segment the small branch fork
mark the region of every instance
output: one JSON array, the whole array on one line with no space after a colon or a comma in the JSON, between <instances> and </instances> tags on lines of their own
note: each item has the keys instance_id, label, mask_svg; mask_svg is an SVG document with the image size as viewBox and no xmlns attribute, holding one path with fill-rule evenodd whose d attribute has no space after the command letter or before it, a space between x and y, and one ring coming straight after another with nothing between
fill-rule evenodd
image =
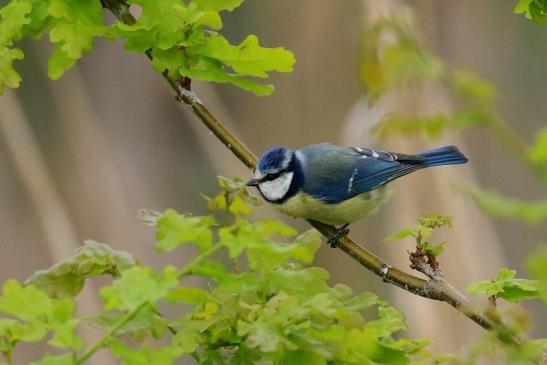
<instances>
[{"instance_id":1,"label":"small branch fork","mask_svg":"<svg viewBox=\"0 0 547 365\"><path fill-rule=\"evenodd\" d=\"M410 253L411 267L425 274L430 280L425 280L409 274L391 266L387 262L345 235L338 239L337 246L364 267L381 277L383 281L388 282L414 294L430 299L446 302L485 329L501 333L498 337L505 342L517 344L523 341L519 338L507 338L502 324L491 319L475 309L467 298L444 279L436 261L432 261L423 253ZM254 169L257 162L257 156L228 130L204 105L190 88L191 80L185 77L175 80L164 74L164 78L176 93L176 99L188 106L201 121L236 157L250 169ZM102 0L103 6L110 11L121 21L127 24L134 24L136 20L129 11L128 5L122 0ZM307 221L326 237L330 237L336 231L335 227L314 221ZM146 54L151 58L150 52Z\"/></svg>"}]
</instances>

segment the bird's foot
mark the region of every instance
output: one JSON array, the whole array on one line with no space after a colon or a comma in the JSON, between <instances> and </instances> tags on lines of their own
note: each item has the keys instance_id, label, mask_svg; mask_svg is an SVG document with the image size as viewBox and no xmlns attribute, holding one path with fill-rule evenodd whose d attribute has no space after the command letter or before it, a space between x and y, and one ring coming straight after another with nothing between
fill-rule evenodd
<instances>
[{"instance_id":1,"label":"bird's foot","mask_svg":"<svg viewBox=\"0 0 547 365\"><path fill-rule=\"evenodd\" d=\"M327 243L330 247L335 248L337 247L337 242L340 237L349 233L349 228L348 230L349 223L343 225L336 229L336 231L328 238Z\"/></svg>"}]
</instances>

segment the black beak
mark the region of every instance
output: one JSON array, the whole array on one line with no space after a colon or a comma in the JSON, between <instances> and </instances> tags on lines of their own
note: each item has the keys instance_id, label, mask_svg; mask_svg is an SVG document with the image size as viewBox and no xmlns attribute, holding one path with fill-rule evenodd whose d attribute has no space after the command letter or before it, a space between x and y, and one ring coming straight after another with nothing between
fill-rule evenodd
<instances>
[{"instance_id":1,"label":"black beak","mask_svg":"<svg viewBox=\"0 0 547 365\"><path fill-rule=\"evenodd\" d=\"M246 184L246 186L258 186L260 182L260 180L256 179L253 179L249 180Z\"/></svg>"}]
</instances>

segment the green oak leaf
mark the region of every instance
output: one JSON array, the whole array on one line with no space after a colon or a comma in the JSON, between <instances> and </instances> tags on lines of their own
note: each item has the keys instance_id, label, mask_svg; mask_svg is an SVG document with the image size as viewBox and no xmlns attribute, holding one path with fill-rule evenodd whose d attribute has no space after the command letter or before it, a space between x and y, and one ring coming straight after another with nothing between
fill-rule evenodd
<instances>
[{"instance_id":1,"label":"green oak leaf","mask_svg":"<svg viewBox=\"0 0 547 365\"><path fill-rule=\"evenodd\" d=\"M100 295L105 303L104 306L105 310L111 310L116 309L124 311L130 311L135 309L146 302L153 303L168 296L168 291L178 285L177 270L173 267L167 266L162 273L158 273L147 267L142 267L136 266L127 270L123 271L120 278L114 281L112 285L101 288Z\"/></svg>"},{"instance_id":2,"label":"green oak leaf","mask_svg":"<svg viewBox=\"0 0 547 365\"><path fill-rule=\"evenodd\" d=\"M76 308L75 302L70 299L55 299L51 298L31 285L23 286L14 280L8 280L4 283L3 290L3 294L0 298L0 311L20 319L26 322L30 325L37 325L53 332L53 336L48 342L53 346L64 348L79 349L83 346L83 341L75 334L75 329L79 322L74 316ZM41 333L39 334L33 333L39 338Z\"/></svg>"},{"instance_id":3,"label":"green oak leaf","mask_svg":"<svg viewBox=\"0 0 547 365\"><path fill-rule=\"evenodd\" d=\"M516 270L510 270L506 268L501 268L495 279L488 281L482 281L470 284L467 288L469 292L477 294L484 294L490 297L502 298L512 302L519 302L528 299L541 298L540 284L537 280L523 279L515 278L516 274Z\"/></svg>"},{"instance_id":4,"label":"green oak leaf","mask_svg":"<svg viewBox=\"0 0 547 365\"><path fill-rule=\"evenodd\" d=\"M191 48L187 51L189 55L198 55L218 60L230 67L238 74L247 75L264 78L267 77L267 71L291 72L295 61L293 54L281 47L275 48L264 48L259 45L258 38L254 35L250 35L237 46L231 45L222 35L213 35L205 39L207 41L201 46Z\"/></svg>"},{"instance_id":5,"label":"green oak leaf","mask_svg":"<svg viewBox=\"0 0 547 365\"><path fill-rule=\"evenodd\" d=\"M514 12L517 14L523 13L527 19L530 19L541 25L547 24L547 0L519 0L514 8Z\"/></svg>"},{"instance_id":6,"label":"green oak leaf","mask_svg":"<svg viewBox=\"0 0 547 365\"><path fill-rule=\"evenodd\" d=\"M20 75L13 69L13 60L20 60L24 58L24 55L22 50L15 48L9 48L0 46L0 94L3 93L4 87L6 85L11 88L16 88L19 86L21 79Z\"/></svg>"},{"instance_id":7,"label":"green oak leaf","mask_svg":"<svg viewBox=\"0 0 547 365\"><path fill-rule=\"evenodd\" d=\"M213 238L211 228L215 223L214 217L208 216L196 217L181 215L168 208L158 220L156 224L157 228L156 235L157 242L155 246L156 250L163 252L172 251L182 244L192 243L196 245L201 252L211 247Z\"/></svg>"},{"instance_id":8,"label":"green oak leaf","mask_svg":"<svg viewBox=\"0 0 547 365\"><path fill-rule=\"evenodd\" d=\"M439 244L435 244L425 241L427 242L423 242L420 246L421 250L425 252L426 254L430 254L434 256L438 256L444 252L444 246L446 242L443 242Z\"/></svg>"},{"instance_id":9,"label":"green oak leaf","mask_svg":"<svg viewBox=\"0 0 547 365\"><path fill-rule=\"evenodd\" d=\"M53 298L73 297L79 294L84 285L86 279L97 276L107 274L116 277L120 275L122 271L134 266L138 263L128 252L114 250L107 245L88 240L83 246L75 250L73 257L62 261L56 264L49 269L37 271L24 282L29 285L30 283Z\"/></svg>"},{"instance_id":10,"label":"green oak leaf","mask_svg":"<svg viewBox=\"0 0 547 365\"><path fill-rule=\"evenodd\" d=\"M18 0L20 1L12 1L0 9L0 47L5 46L12 46L14 42L19 40L23 35L23 30L24 26L30 23L32 18L28 17L32 10L32 4L28 1Z\"/></svg>"},{"instance_id":11,"label":"green oak leaf","mask_svg":"<svg viewBox=\"0 0 547 365\"><path fill-rule=\"evenodd\" d=\"M385 337L392 336L395 332L406 329L406 326L403 313L398 310L394 307L386 303L382 303L385 304L378 307L378 319L371 321L366 323L365 328L373 328L378 331L379 337Z\"/></svg>"},{"instance_id":12,"label":"green oak leaf","mask_svg":"<svg viewBox=\"0 0 547 365\"><path fill-rule=\"evenodd\" d=\"M40 291L34 286L23 286L14 280L10 279L4 282L2 295L0 298L0 311L10 315L15 316L25 321L30 322L45 319L53 310L53 304L51 299L44 293Z\"/></svg>"},{"instance_id":13,"label":"green oak leaf","mask_svg":"<svg viewBox=\"0 0 547 365\"><path fill-rule=\"evenodd\" d=\"M106 36L106 28L103 23L103 9L101 3L96 0L52 0L49 4L48 11L51 16L50 27L50 42L57 44L54 52L50 58L48 65L48 75L53 79L57 79L61 77L65 71L72 67L77 60L81 58L83 54L91 51L93 46L95 37L102 36Z\"/></svg>"},{"instance_id":14,"label":"green oak leaf","mask_svg":"<svg viewBox=\"0 0 547 365\"><path fill-rule=\"evenodd\" d=\"M286 263L292 260L301 262L305 264L311 263L317 250L321 247L321 237L319 233L313 229L296 238L293 243L289 244L276 243L254 244L247 248L247 256L250 267L255 270L266 271L281 267Z\"/></svg>"},{"instance_id":15,"label":"green oak leaf","mask_svg":"<svg viewBox=\"0 0 547 365\"><path fill-rule=\"evenodd\" d=\"M413 235L413 229L409 227L402 230L384 239L384 241L398 240L402 240L405 238Z\"/></svg>"},{"instance_id":16,"label":"green oak leaf","mask_svg":"<svg viewBox=\"0 0 547 365\"><path fill-rule=\"evenodd\" d=\"M200 10L214 11L216 12L224 10L232 11L234 9L240 6L243 0L192 0L192 3L196 4Z\"/></svg>"},{"instance_id":17,"label":"green oak leaf","mask_svg":"<svg viewBox=\"0 0 547 365\"><path fill-rule=\"evenodd\" d=\"M189 61L190 67L182 65L179 71L180 75L207 81L211 81L219 83L230 83L243 89L254 93L259 96L266 96L272 94L275 89L273 85L267 84L260 84L246 78L242 75L227 72L220 61L206 57L195 55Z\"/></svg>"},{"instance_id":18,"label":"green oak leaf","mask_svg":"<svg viewBox=\"0 0 547 365\"><path fill-rule=\"evenodd\" d=\"M146 364L163 365L170 365L174 364L176 358L180 356L182 352L177 346L153 347L144 346L137 349L128 347L120 340L114 340L110 345L110 350L115 357L122 358L121 365L142 365Z\"/></svg>"},{"instance_id":19,"label":"green oak leaf","mask_svg":"<svg viewBox=\"0 0 547 365\"><path fill-rule=\"evenodd\" d=\"M159 339L163 337L169 321L150 307L146 310L142 310L137 313L133 319L128 322L115 332L119 335L128 333L134 337L142 333L150 333L154 339ZM126 315L123 313L102 313L97 315L86 317L85 321L98 328L105 330L107 330L118 323Z\"/></svg>"}]
</instances>

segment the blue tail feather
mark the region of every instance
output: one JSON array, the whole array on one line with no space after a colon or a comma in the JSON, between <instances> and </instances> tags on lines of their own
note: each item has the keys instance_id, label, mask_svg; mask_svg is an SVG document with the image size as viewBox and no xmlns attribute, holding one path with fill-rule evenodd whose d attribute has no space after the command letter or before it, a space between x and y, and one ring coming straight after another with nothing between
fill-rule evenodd
<instances>
[{"instance_id":1,"label":"blue tail feather","mask_svg":"<svg viewBox=\"0 0 547 365\"><path fill-rule=\"evenodd\" d=\"M429 167L442 165L461 164L466 163L468 160L459 150L456 146L445 146L415 153L414 155L417 156L423 157L426 159L422 163L425 167Z\"/></svg>"}]
</instances>

